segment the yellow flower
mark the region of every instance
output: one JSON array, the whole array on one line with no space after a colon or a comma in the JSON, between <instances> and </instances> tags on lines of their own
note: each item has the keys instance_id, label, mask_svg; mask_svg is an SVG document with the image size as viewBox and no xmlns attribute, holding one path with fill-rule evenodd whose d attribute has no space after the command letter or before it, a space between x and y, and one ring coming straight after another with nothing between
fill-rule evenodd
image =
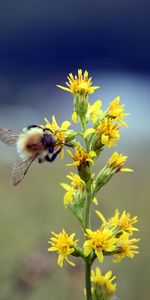
<instances>
[{"instance_id":1,"label":"yellow flower","mask_svg":"<svg viewBox=\"0 0 150 300\"><path fill-rule=\"evenodd\" d=\"M137 216L136 216L132 218L131 217L129 213L126 213L126 211L123 211L122 215L120 217L120 212L117 210L119 209L117 209L114 216L108 220L108 222L111 228L114 227L119 227L120 230L123 231L130 233L134 232L132 231L138 231L138 229L132 225L134 224L138 221Z\"/></svg>"},{"instance_id":2,"label":"yellow flower","mask_svg":"<svg viewBox=\"0 0 150 300\"><path fill-rule=\"evenodd\" d=\"M115 250L116 246L115 244L117 240L116 238L112 237L112 231L110 230L104 229L106 230L100 229L96 231L93 231L89 229L86 229L87 234L86 234L88 239L84 243L84 255L87 256L92 252L90 251L94 251L100 262L103 262L103 251L111 252Z\"/></svg>"},{"instance_id":3,"label":"yellow flower","mask_svg":"<svg viewBox=\"0 0 150 300\"><path fill-rule=\"evenodd\" d=\"M78 166L82 165L89 166L90 163L93 163L93 158L97 157L96 156L96 153L93 151L91 151L88 153L82 148L80 142L78 142L76 147L75 150L76 151L74 155L70 150L67 150L68 154L71 156L74 161L72 164L67 164L67 166Z\"/></svg>"},{"instance_id":4,"label":"yellow flower","mask_svg":"<svg viewBox=\"0 0 150 300\"><path fill-rule=\"evenodd\" d=\"M67 78L68 78L68 82L66 82L67 87L61 86L62 85L58 85L56 86L75 95L81 95L86 96L89 94L93 94L95 90L99 88L99 86L93 86L92 88L92 77L89 78L88 76L88 72L86 70L83 75L81 69L78 70L78 75L73 76L73 75L71 72L69 75Z\"/></svg>"},{"instance_id":5,"label":"yellow flower","mask_svg":"<svg viewBox=\"0 0 150 300\"><path fill-rule=\"evenodd\" d=\"M110 118L104 118L104 120L100 122L100 123L96 130L96 138L101 141L100 142L101 145L107 145L109 148L116 145L116 143L120 138L119 129L119 125L113 123L113 120Z\"/></svg>"},{"instance_id":6,"label":"yellow flower","mask_svg":"<svg viewBox=\"0 0 150 300\"><path fill-rule=\"evenodd\" d=\"M97 101L92 104L93 105L89 104L88 105L88 109L87 114L86 116L87 120L91 120L94 124L96 121L98 116L99 116L104 112L99 108L101 108L102 102L101 100L97 100Z\"/></svg>"},{"instance_id":7,"label":"yellow flower","mask_svg":"<svg viewBox=\"0 0 150 300\"><path fill-rule=\"evenodd\" d=\"M107 111L109 116L114 119L118 121L121 124L127 127L127 125L123 120L124 116L128 116L130 114L124 113L123 113L125 105L124 104L120 105L119 106L120 101L120 97L119 96L115 98L110 104Z\"/></svg>"},{"instance_id":8,"label":"yellow flower","mask_svg":"<svg viewBox=\"0 0 150 300\"><path fill-rule=\"evenodd\" d=\"M64 121L61 126L58 125L54 115L52 117L52 123L51 123L46 119L48 118L44 118L44 120L46 124L47 125L41 127L48 129L47 130L55 136L56 140L56 145L54 146L58 147L62 146L63 147L65 140L66 134L68 127L72 124L68 121ZM64 154L63 150L62 152L61 150L61 156L63 159Z\"/></svg>"},{"instance_id":9,"label":"yellow flower","mask_svg":"<svg viewBox=\"0 0 150 300\"><path fill-rule=\"evenodd\" d=\"M71 181L72 180L71 184L74 189L77 190L80 188L82 189L83 187L84 189L85 183L80 177L80 176L74 173L70 172L70 175L67 175L67 179L68 177Z\"/></svg>"},{"instance_id":10,"label":"yellow flower","mask_svg":"<svg viewBox=\"0 0 150 300\"><path fill-rule=\"evenodd\" d=\"M51 246L52 247L48 248L48 251L57 251L58 255L57 265L58 264L61 268L63 265L64 260L66 260L70 265L75 266L75 264L68 259L68 256L72 253L74 252L74 247L78 241L79 240L75 240L74 242L75 233L71 234L70 236L66 233L64 229L63 229L61 233L57 234L53 232L51 232L53 236L54 237L51 237L49 242L48 242Z\"/></svg>"},{"instance_id":11,"label":"yellow flower","mask_svg":"<svg viewBox=\"0 0 150 300\"><path fill-rule=\"evenodd\" d=\"M49 130L50 130L50 132L54 135L55 135L58 145L62 145L64 143L65 139L65 132L66 132L68 128L71 124L69 121L64 121L61 126L58 125L54 115L52 117L52 123L50 123L45 117L44 120L46 124L44 127L45 128Z\"/></svg>"},{"instance_id":12,"label":"yellow flower","mask_svg":"<svg viewBox=\"0 0 150 300\"><path fill-rule=\"evenodd\" d=\"M113 272L109 271L104 275L102 275L100 269L98 268L96 268L95 274L93 270L92 269L91 276L91 280L93 283L96 289L96 285L98 287L103 287L103 290L104 288L106 294L111 295L115 293L116 289L116 284L113 284L112 281L117 277L112 277L112 273Z\"/></svg>"},{"instance_id":13,"label":"yellow flower","mask_svg":"<svg viewBox=\"0 0 150 300\"><path fill-rule=\"evenodd\" d=\"M135 254L136 254L140 253L137 251L138 247L138 246L134 244L136 243L141 239L129 239L130 236L129 233L125 232L123 232L119 238L116 244L116 250L114 262L119 262L125 257L133 258Z\"/></svg>"},{"instance_id":14,"label":"yellow flower","mask_svg":"<svg viewBox=\"0 0 150 300\"><path fill-rule=\"evenodd\" d=\"M133 170L128 168L122 168L122 167L126 161L128 157L129 156L123 156L122 154L118 154L118 152L114 152L110 158L108 162L108 166L113 169L116 169L116 172L120 171L121 172L133 172Z\"/></svg>"},{"instance_id":15,"label":"yellow flower","mask_svg":"<svg viewBox=\"0 0 150 300\"><path fill-rule=\"evenodd\" d=\"M67 192L65 193L64 200L64 205L67 206L69 205L67 204L72 204L72 203L76 196L76 194L78 194L83 191L84 187L85 187L85 183L80 177L80 176L71 172L70 175L67 175L67 179L68 177L71 181L71 185L69 185L65 183L61 183L61 185Z\"/></svg>"}]
</instances>

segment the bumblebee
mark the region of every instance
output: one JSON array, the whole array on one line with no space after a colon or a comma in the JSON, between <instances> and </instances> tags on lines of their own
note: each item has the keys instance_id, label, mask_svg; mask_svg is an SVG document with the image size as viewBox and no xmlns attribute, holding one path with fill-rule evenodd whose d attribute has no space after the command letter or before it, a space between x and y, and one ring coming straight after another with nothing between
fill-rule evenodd
<instances>
[{"instance_id":1,"label":"bumblebee","mask_svg":"<svg viewBox=\"0 0 150 300\"><path fill-rule=\"evenodd\" d=\"M38 162L41 163L45 161L50 163L53 162L61 151L64 144L58 146L57 141L54 134L53 134L47 129L37 125L31 125L23 129L21 133L19 133L13 130L9 129L0 128L0 140L8 145L16 145L16 149L18 154L18 160L14 163L11 175L11 185L15 186L20 183L26 174L30 166L35 159L38 159Z\"/></svg>"}]
</instances>

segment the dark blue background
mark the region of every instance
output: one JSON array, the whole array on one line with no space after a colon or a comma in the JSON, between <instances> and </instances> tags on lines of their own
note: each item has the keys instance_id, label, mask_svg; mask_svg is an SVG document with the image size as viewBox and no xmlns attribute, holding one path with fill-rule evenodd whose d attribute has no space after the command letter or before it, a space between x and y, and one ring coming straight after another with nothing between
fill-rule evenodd
<instances>
[{"instance_id":1,"label":"dark blue background","mask_svg":"<svg viewBox=\"0 0 150 300\"><path fill-rule=\"evenodd\" d=\"M143 0L137 1L133 0L129 1L112 0L74 1L65 0L61 1L45 1L33 0L19 1L15 0L11 1L6 0L0 2L0 73L15 80L24 80L27 78L43 77L47 74L57 73L63 71L73 71L80 67L92 70L99 69L104 69L123 70L150 73L150 47L149 43L150 37L150 6L149 1Z\"/></svg>"}]
</instances>

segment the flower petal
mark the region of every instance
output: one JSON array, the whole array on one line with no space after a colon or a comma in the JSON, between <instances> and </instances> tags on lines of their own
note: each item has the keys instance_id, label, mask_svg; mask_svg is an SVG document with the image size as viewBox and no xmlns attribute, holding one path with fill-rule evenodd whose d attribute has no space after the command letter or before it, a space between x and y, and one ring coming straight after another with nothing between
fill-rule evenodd
<instances>
[{"instance_id":1,"label":"flower petal","mask_svg":"<svg viewBox=\"0 0 150 300\"><path fill-rule=\"evenodd\" d=\"M71 186L65 183L61 183L61 186L67 191L69 191L71 188Z\"/></svg>"},{"instance_id":2,"label":"flower petal","mask_svg":"<svg viewBox=\"0 0 150 300\"><path fill-rule=\"evenodd\" d=\"M102 133L101 140L102 144L105 144L103 145L108 144L109 139L107 135L103 134Z\"/></svg>"},{"instance_id":3,"label":"flower petal","mask_svg":"<svg viewBox=\"0 0 150 300\"><path fill-rule=\"evenodd\" d=\"M71 124L69 121L64 121L61 126L61 130L67 130L68 128Z\"/></svg>"},{"instance_id":4,"label":"flower petal","mask_svg":"<svg viewBox=\"0 0 150 300\"><path fill-rule=\"evenodd\" d=\"M120 172L134 172L132 169L128 168L121 168Z\"/></svg>"},{"instance_id":5,"label":"flower petal","mask_svg":"<svg viewBox=\"0 0 150 300\"><path fill-rule=\"evenodd\" d=\"M76 112L75 111L72 115L72 120L74 123L78 123L76 122L78 121Z\"/></svg>"},{"instance_id":6,"label":"flower petal","mask_svg":"<svg viewBox=\"0 0 150 300\"><path fill-rule=\"evenodd\" d=\"M57 87L69 92L70 92L72 91L68 88L64 87L60 85L56 85Z\"/></svg>"},{"instance_id":7,"label":"flower petal","mask_svg":"<svg viewBox=\"0 0 150 300\"><path fill-rule=\"evenodd\" d=\"M92 133L95 133L96 130L93 128L88 128L84 133L83 137L84 137L85 140L87 136Z\"/></svg>"},{"instance_id":8,"label":"flower petal","mask_svg":"<svg viewBox=\"0 0 150 300\"><path fill-rule=\"evenodd\" d=\"M101 212L97 210L95 210L95 211L97 215L103 223L107 223L106 219L105 218Z\"/></svg>"}]
</instances>

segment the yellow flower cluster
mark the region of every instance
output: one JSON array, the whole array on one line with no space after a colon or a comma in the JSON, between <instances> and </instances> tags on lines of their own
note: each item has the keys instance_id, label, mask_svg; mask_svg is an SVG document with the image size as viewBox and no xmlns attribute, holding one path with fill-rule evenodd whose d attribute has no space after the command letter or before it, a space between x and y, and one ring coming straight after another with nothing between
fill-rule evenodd
<instances>
[{"instance_id":1,"label":"yellow flower cluster","mask_svg":"<svg viewBox=\"0 0 150 300\"><path fill-rule=\"evenodd\" d=\"M71 124L69 121L65 121L59 126L56 120L54 114L52 117L52 121L51 123L46 119L48 118L44 118L45 124L46 125L41 125L42 128L46 130L51 134L53 134L56 140L55 146L56 148L60 147L64 148L63 147L66 141L66 134L68 129ZM61 158L65 157L64 156L64 152L62 148L61 154Z\"/></svg>"},{"instance_id":2,"label":"yellow flower cluster","mask_svg":"<svg viewBox=\"0 0 150 300\"><path fill-rule=\"evenodd\" d=\"M99 100L96 101L91 105L89 102L88 107L87 116L86 114L87 121L90 120L94 123L98 120L96 119L103 114L103 111L101 110L102 102L103 101Z\"/></svg>"},{"instance_id":3,"label":"yellow flower cluster","mask_svg":"<svg viewBox=\"0 0 150 300\"><path fill-rule=\"evenodd\" d=\"M124 104L120 105L120 98L119 96L115 98L110 104L107 110L107 113L110 118L115 119L119 123L127 127L127 125L123 120L124 117L130 115L126 113L123 113L125 105Z\"/></svg>"},{"instance_id":4,"label":"yellow flower cluster","mask_svg":"<svg viewBox=\"0 0 150 300\"><path fill-rule=\"evenodd\" d=\"M133 226L137 221L137 217L131 218L129 214L123 212L119 219L119 212L120 211L116 210L114 217L110 218L107 222L100 212L96 211L97 215L102 219L103 223L99 230L93 231L90 229L86 229L86 235L87 239L84 243L83 247L84 249L84 253L85 257L88 257L90 253L94 252L98 259L102 264L104 256L110 254L114 256L114 262L119 262L125 257L133 258L135 254L140 253L137 251L138 247L136 244L140 240L135 238L130 240L130 236L133 232L139 230ZM74 233L69 236L64 230L59 234L55 234L57 233L52 232L53 237L51 237L49 243L51 246L48 251L58 251L58 259L57 263L62 268L64 259L70 264L74 267L74 263L69 260L67 257L75 251L75 247L78 241L79 240L74 241L75 233ZM70 178L74 178L74 174L71 174Z\"/></svg>"},{"instance_id":5,"label":"yellow flower cluster","mask_svg":"<svg viewBox=\"0 0 150 300\"><path fill-rule=\"evenodd\" d=\"M133 258L135 254L136 254L140 253L137 251L138 247L139 246L135 245L141 239L135 239L137 238L131 239L130 240L130 236L128 232L123 232L118 239L117 243L116 244L116 248L115 259L113 261L118 263L119 262L125 257Z\"/></svg>"},{"instance_id":6,"label":"yellow flower cluster","mask_svg":"<svg viewBox=\"0 0 150 300\"><path fill-rule=\"evenodd\" d=\"M74 247L78 241L79 240L75 240L74 242L75 233L71 234L70 236L66 233L64 229L63 230L61 233L57 234L53 232L52 233L53 237L51 237L49 242L48 242L51 246L52 247L48 248L48 251L57 251L58 253L58 259L57 263L61 268L63 265L64 260L66 260L70 265L75 266L75 264L71 261L68 258L68 256L74 252Z\"/></svg>"},{"instance_id":7,"label":"yellow flower cluster","mask_svg":"<svg viewBox=\"0 0 150 300\"><path fill-rule=\"evenodd\" d=\"M85 137L90 134L91 134L92 138L92 150L96 151L98 154L100 149L102 149L106 145L110 148L114 146L116 146L116 144L120 139L120 135L119 131L121 126L126 126L127 128L127 124L123 121L124 117L128 115L129 114L124 113L124 105L120 105L120 97L116 97L110 104L106 110L107 111L102 111L101 109L102 101L98 100L92 105L89 104L86 116L87 123L90 119L93 123L95 128L88 128L85 133L84 137ZM77 117L74 116L73 120L77 121Z\"/></svg>"},{"instance_id":8,"label":"yellow flower cluster","mask_svg":"<svg viewBox=\"0 0 150 300\"><path fill-rule=\"evenodd\" d=\"M138 220L137 216L136 216L132 218L131 217L129 213L126 213L126 211L122 211L124 212L120 215L120 213L118 209L117 209L114 216L108 220L108 224L110 228L116 228L120 231L124 231L132 234L134 231L138 231L139 230L135 227L133 225L138 222Z\"/></svg>"},{"instance_id":9,"label":"yellow flower cluster","mask_svg":"<svg viewBox=\"0 0 150 300\"><path fill-rule=\"evenodd\" d=\"M80 117L85 114L86 123L91 120L95 127L88 131L88 134L93 134L93 145L92 149L97 150L105 145L107 145L109 148L115 146L117 141L119 141L120 137L119 129L123 125L127 127L127 125L123 120L125 116L128 116L128 114L124 112L125 105L123 104L120 105L120 98L118 95L109 105L105 111L101 110L102 102L101 100L96 100L93 104L87 103L87 106L83 105L80 105L78 101L74 112L72 116L73 123L78 121L78 113L79 115L79 120L83 118ZM88 78L88 73L86 70L83 74L81 69L79 69L78 74L74 76L71 72L68 77L68 82L66 82L67 87L62 86L57 84L58 87L71 93L78 96L85 96L94 93L94 91L100 87L96 86L92 87L92 78ZM80 109L78 110L77 106L80 106ZM83 113L82 111L83 108Z\"/></svg>"},{"instance_id":10,"label":"yellow flower cluster","mask_svg":"<svg viewBox=\"0 0 150 300\"><path fill-rule=\"evenodd\" d=\"M60 88L67 91L73 95L74 107L72 117L73 122L79 122L81 130L76 131L68 129L70 125L70 121L64 121L59 127L53 115L51 124L45 117L46 126L42 126L56 138L56 147L70 146L75 149L66 151L73 161L66 166L77 166L77 174L70 172L67 178L71 181L68 183L60 183L65 191L64 200L64 205L69 208L80 224L85 236L85 240L81 249L78 244L78 240L75 240L75 233L68 235L64 229L58 234L53 232L49 242L50 246L48 251L56 251L58 255L57 264L62 267L65 259L70 265L74 266L74 264L69 258L70 255L80 257L84 260L86 276L86 292L87 300L93 299L94 300L100 299L107 300L111 299L116 290L116 284L113 282L115 278L109 270L104 276L98 268L90 274L92 264L96 258L101 264L106 256L112 256L114 262L119 262L126 257L133 258L138 252L138 243L140 239L133 238L133 233L139 230L135 226L138 220L137 216L133 217L124 210L121 214L117 208L112 217L106 219L99 210L96 213L102 222L97 230L92 230L90 226L90 210L92 201L97 203L97 192L111 179L114 174L121 172L131 172L134 170L124 167L128 157L115 151L111 156L106 164L97 174L93 174L91 168L94 163L106 146L109 148L115 146L120 139L120 128L127 125L124 121L124 117L129 116L124 111L125 105L120 103L120 97L118 96L111 102L105 110L102 110L102 101L98 99L92 105L89 101L89 95L94 93L98 86L92 86L92 80L87 71L83 72L80 68L75 76L71 72L67 78L66 86L56 85ZM80 141L76 141L78 137ZM83 143L79 143L82 139Z\"/></svg>"},{"instance_id":11,"label":"yellow flower cluster","mask_svg":"<svg viewBox=\"0 0 150 300\"><path fill-rule=\"evenodd\" d=\"M100 229L95 231L89 230L91 229L86 229L86 235L88 239L85 241L84 246L84 255L87 256L88 256L93 250L101 263L102 263L104 258L103 253L105 251L109 252L113 252L114 251L116 247L115 244L117 240L113 235L111 230L103 229L102 228Z\"/></svg>"},{"instance_id":12,"label":"yellow flower cluster","mask_svg":"<svg viewBox=\"0 0 150 300\"><path fill-rule=\"evenodd\" d=\"M127 124L122 119L129 114L123 113L124 109L124 105L119 105L120 99L120 97L116 97L110 104L107 110L104 113L101 109L102 102L101 100L97 100L93 105L89 104L88 105L88 109L86 115L86 122L90 121L90 120L94 123L94 128L88 128L84 136L86 138L87 135L92 134L93 136L93 145L92 149L95 150L100 149L105 145L106 145L110 148L116 145L116 142L120 140L120 135L119 130L122 125L126 126L127 128ZM72 120L77 123L77 115L75 111L72 116Z\"/></svg>"},{"instance_id":13,"label":"yellow flower cluster","mask_svg":"<svg viewBox=\"0 0 150 300\"><path fill-rule=\"evenodd\" d=\"M71 164L67 164L67 166L78 166L82 165L89 166L90 163L93 163L93 158L97 157L96 156L96 153L93 151L91 151L88 153L83 149L80 143L81 142L78 142L76 147L75 150L75 154L74 154L69 150L67 150L68 153L72 158L74 162Z\"/></svg>"},{"instance_id":14,"label":"yellow flower cluster","mask_svg":"<svg viewBox=\"0 0 150 300\"><path fill-rule=\"evenodd\" d=\"M114 216L112 217L107 221L102 214L98 211L96 211L96 213L102 222L102 226L99 230L107 231L108 229L111 233L111 236L116 238L115 244L115 248L113 249L112 254L117 258L113 260L115 261L113 262L120 262L125 256L132 258L138 251L137 252L138 246L134 244L136 243L140 240L138 239L130 239L130 237L133 233L134 232L139 230L137 228L133 226L138 221L137 216L131 218L130 214L125 212L124 210L120 216L120 213L118 209L117 209ZM93 234L91 235L94 240L95 234L96 233L91 233ZM97 255L96 251L95 254Z\"/></svg>"},{"instance_id":15,"label":"yellow flower cluster","mask_svg":"<svg viewBox=\"0 0 150 300\"><path fill-rule=\"evenodd\" d=\"M67 76L68 82L67 81L66 84L68 87L60 86L62 85L57 85L57 87L58 87L73 94L74 95L85 95L85 96L89 94L93 94L95 90L99 88L99 86L92 86L92 77L89 78L88 76L88 72L86 70L83 75L82 72L82 71L81 69L78 70L78 74L74 76L73 75L71 72L68 77Z\"/></svg>"},{"instance_id":16,"label":"yellow flower cluster","mask_svg":"<svg viewBox=\"0 0 150 300\"><path fill-rule=\"evenodd\" d=\"M65 193L64 200L64 205L67 206L70 204L72 204L75 199L76 201L79 195L79 198L81 194L81 198L82 197L85 186L85 182L80 178L80 176L71 172L70 175L67 175L67 179L68 177L71 181L71 185L69 185L65 183L61 183L61 185L67 192Z\"/></svg>"},{"instance_id":17,"label":"yellow flower cluster","mask_svg":"<svg viewBox=\"0 0 150 300\"><path fill-rule=\"evenodd\" d=\"M102 275L100 269L96 267L95 274L93 270L92 269L91 276L91 280L94 286L94 290L99 290L99 294L100 292L103 296L105 294L110 296L114 294L116 290L116 282L115 284L111 282L117 277L113 276L112 278L112 273L113 272L109 271L104 275Z\"/></svg>"},{"instance_id":18,"label":"yellow flower cluster","mask_svg":"<svg viewBox=\"0 0 150 300\"><path fill-rule=\"evenodd\" d=\"M128 157L129 156L123 156L122 154L118 154L118 152L114 152L108 161L108 167L115 171L116 172L120 171L121 172L133 172L133 170L128 168L122 168L122 167L126 161Z\"/></svg>"},{"instance_id":19,"label":"yellow flower cluster","mask_svg":"<svg viewBox=\"0 0 150 300\"><path fill-rule=\"evenodd\" d=\"M120 126L119 125L114 123L114 121L110 118L105 117L100 123L97 127L96 130L95 138L97 139L97 143L99 143L99 147L102 147L102 145L108 145L109 148L116 145L116 143L120 138L119 130Z\"/></svg>"},{"instance_id":20,"label":"yellow flower cluster","mask_svg":"<svg viewBox=\"0 0 150 300\"><path fill-rule=\"evenodd\" d=\"M116 151L115 153L113 153L109 160L107 164L99 173L96 178L93 182L92 189L92 195L94 195L95 196L98 191L108 182L115 173L120 172L133 172L133 170L128 168L123 168L123 166L127 159L127 156L123 156L122 154L118 154Z\"/></svg>"},{"instance_id":21,"label":"yellow flower cluster","mask_svg":"<svg viewBox=\"0 0 150 300\"><path fill-rule=\"evenodd\" d=\"M45 123L47 123L43 127L50 131L56 138L57 145L59 146L64 144L65 140L65 135L68 128L71 124L69 121L64 121L61 126L59 126L56 120L54 114L52 117L52 121L51 123L46 119L48 118L44 118Z\"/></svg>"},{"instance_id":22,"label":"yellow flower cluster","mask_svg":"<svg viewBox=\"0 0 150 300\"><path fill-rule=\"evenodd\" d=\"M99 229L95 231L89 230L91 229L86 229L86 234L88 239L84 242L84 255L88 257L90 253L94 251L95 254L100 262L102 263L104 258L104 254L110 255L110 254L115 256L114 262L120 262L123 258L127 256L128 257L133 258L136 253L140 253L137 251L138 247L138 246L134 245L140 240L138 239L130 239L130 234L127 232L123 231L119 237L118 235L118 238L113 229L108 229L106 223L106 226L103 226Z\"/></svg>"}]
</instances>

